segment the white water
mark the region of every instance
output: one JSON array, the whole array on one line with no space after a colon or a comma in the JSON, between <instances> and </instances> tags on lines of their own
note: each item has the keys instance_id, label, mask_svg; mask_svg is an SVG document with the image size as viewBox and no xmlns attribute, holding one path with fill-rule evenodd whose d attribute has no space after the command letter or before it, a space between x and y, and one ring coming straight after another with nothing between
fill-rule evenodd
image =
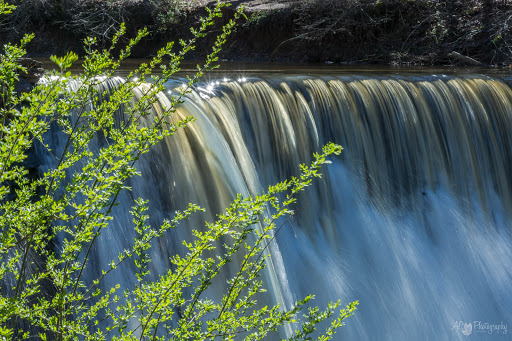
<instances>
[{"instance_id":1,"label":"white water","mask_svg":"<svg viewBox=\"0 0 512 341\"><path fill-rule=\"evenodd\" d=\"M189 95L178 111L178 115L194 115L198 121L157 147L139 166L145 177L132 182L134 195L151 199L152 222L156 224L190 202L197 203L209 211L188 226L197 226L224 209L238 191L246 195L260 192L269 185L295 174L299 163L311 161L311 154L331 140L344 146L344 154L326 169L326 177L301 196L295 217L284 224L277 234L267 278L273 291L271 300L289 306L309 292L317 295L316 304L324 305L329 300L360 301L359 309L334 338L356 340L422 340L509 339L503 330L479 329L486 324L512 326L512 265L511 182L512 90L500 80L483 77L342 77L274 77L227 81L210 88L205 84ZM118 213L111 228L104 235L92 261L100 269L134 238L127 229L129 217ZM162 241L154 252L155 273L167 267L167 259L180 248L180 240L190 235L186 227ZM131 196L121 197L120 213L132 205ZM458 326L472 324L472 335L466 336Z\"/></svg>"}]
</instances>

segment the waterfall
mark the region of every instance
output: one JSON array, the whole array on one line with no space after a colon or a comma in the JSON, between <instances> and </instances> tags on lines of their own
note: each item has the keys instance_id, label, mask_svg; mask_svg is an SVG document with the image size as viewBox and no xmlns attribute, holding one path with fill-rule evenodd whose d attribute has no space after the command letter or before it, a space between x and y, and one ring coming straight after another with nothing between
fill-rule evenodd
<instances>
[{"instance_id":1,"label":"waterfall","mask_svg":"<svg viewBox=\"0 0 512 341\"><path fill-rule=\"evenodd\" d=\"M168 258L180 250L180 241L190 235L189 229L223 210L238 192L246 195L260 193L269 185L297 174L299 163L308 163L323 144L331 141L344 146L344 153L324 170L326 176L300 196L295 216L281 227L271 248L266 279L272 292L270 300L289 307L298 299L310 293L315 294L319 305L338 298L346 302L358 299L361 303L356 313L336 335L335 339L366 340L465 340L464 324L472 323L472 339L487 340L504 334L512 319L512 184L510 177L512 166L512 90L504 80L479 75L459 77L442 75L424 76L270 76L233 80L226 79L199 85L187 96L176 112L177 117L193 115L197 120L173 137L164 141L138 164L143 177L130 184L135 195L150 199L152 223L157 224L192 201L208 211L171 236L165 237L154 251L154 269L166 268ZM113 227L104 233L92 259L99 269L134 239L127 230L130 217L114 213ZM171 82L156 107L165 106L179 82ZM120 197L119 213L132 205L131 195Z\"/></svg>"}]
</instances>

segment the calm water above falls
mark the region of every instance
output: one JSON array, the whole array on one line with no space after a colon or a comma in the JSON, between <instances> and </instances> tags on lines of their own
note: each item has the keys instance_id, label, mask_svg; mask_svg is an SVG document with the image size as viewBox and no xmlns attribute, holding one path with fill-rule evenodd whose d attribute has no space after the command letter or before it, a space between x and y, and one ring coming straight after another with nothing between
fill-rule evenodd
<instances>
[{"instance_id":1,"label":"calm water above falls","mask_svg":"<svg viewBox=\"0 0 512 341\"><path fill-rule=\"evenodd\" d=\"M213 215L226 207L237 191L246 194L260 193L269 185L295 174L299 163L310 162L312 153L331 140L346 148L341 156L325 169L325 177L301 196L295 217L282 227L271 250L272 256L267 276L275 300L289 307L297 299L310 292L317 295L317 305L339 298L346 302L360 299L359 309L334 339L367 340L468 340L464 323L472 323L471 339L492 340L509 339L502 327L512 327L512 184L512 90L504 80L482 76L383 75L379 76L339 75L304 76L259 74L259 78L221 79L198 85L179 108L177 115L194 115L198 121L164 143L139 165L146 176L132 183L135 194L151 199L152 217L156 223L189 202L198 203ZM119 234L130 218L119 216L96 253L98 264L131 239L129 233ZM153 266L165 268L165 259L178 248L175 236L163 242L156 252L162 263ZM130 207L131 199L127 196L121 199L121 207ZM167 93L159 101L165 107ZM184 228L178 237L185 237L188 231ZM169 91L178 85L168 83Z\"/></svg>"}]
</instances>

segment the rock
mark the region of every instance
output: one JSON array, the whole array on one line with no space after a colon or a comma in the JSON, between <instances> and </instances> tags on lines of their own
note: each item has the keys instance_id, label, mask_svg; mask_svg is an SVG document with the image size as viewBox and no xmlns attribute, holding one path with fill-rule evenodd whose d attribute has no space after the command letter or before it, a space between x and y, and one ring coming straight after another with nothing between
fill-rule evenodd
<instances>
[{"instance_id":1,"label":"rock","mask_svg":"<svg viewBox=\"0 0 512 341\"><path fill-rule=\"evenodd\" d=\"M19 77L31 84L36 84L43 75L45 70L42 67L42 62L40 62L30 58L22 58L18 61L22 66L26 68L26 73L21 73Z\"/></svg>"}]
</instances>

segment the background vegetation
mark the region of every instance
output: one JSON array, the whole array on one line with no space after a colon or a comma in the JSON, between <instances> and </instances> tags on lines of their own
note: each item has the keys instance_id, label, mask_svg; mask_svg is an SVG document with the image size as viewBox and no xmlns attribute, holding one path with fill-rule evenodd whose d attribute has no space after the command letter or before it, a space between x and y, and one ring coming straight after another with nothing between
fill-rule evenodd
<instances>
[{"instance_id":1,"label":"background vegetation","mask_svg":"<svg viewBox=\"0 0 512 341\"><path fill-rule=\"evenodd\" d=\"M178 37L183 38L184 29L179 24L186 20L189 12L194 7L195 1L175 0L150 0L146 1L132 0L14 0L9 2L17 6L16 10L10 15L2 19L0 27L4 41L17 41L27 32L38 32L35 38L36 46L28 47L38 53L49 54L57 52L64 52L72 48L82 55L81 43L83 39L89 36L97 37L99 46L107 46L122 22L127 23L127 37L133 38L141 28L146 27L150 35L142 44L134 49L143 48L148 41L153 41L155 50L164 42ZM194 21L187 25L197 24L199 17L199 12ZM206 13L201 11L201 16Z\"/></svg>"},{"instance_id":2,"label":"background vegetation","mask_svg":"<svg viewBox=\"0 0 512 341\"><path fill-rule=\"evenodd\" d=\"M471 57L484 64L501 65L509 65L512 61L512 1L477 0L300 0L288 8L255 13L249 18L249 25L244 33L251 36L245 41L263 56L270 56L274 60L295 60L311 62L386 63L399 64L450 64L465 63L461 59L450 57L452 51Z\"/></svg>"},{"instance_id":3,"label":"background vegetation","mask_svg":"<svg viewBox=\"0 0 512 341\"><path fill-rule=\"evenodd\" d=\"M238 28L230 41L221 54L222 58L232 60L316 62L406 64L463 64L468 62L451 53L455 52L472 58L485 65L510 65L512 61L512 1L504 0L279 0L272 1L256 0L233 1L234 5L249 4L248 22ZM19 7L12 17L3 20L1 26L1 36L4 41L20 38L23 32L38 32L36 43L29 48L29 53L36 55L47 55L72 49L81 54L80 42L85 36L93 34L99 37L101 43L105 44L113 33L115 25L124 21L128 23L128 36L134 36L138 28L148 27L149 38L134 50L134 56L143 57L154 54L161 42L173 37L183 36L205 11L200 5L208 1L156 0L145 1L131 0L104 1L94 0L17 0ZM189 58L201 58L214 37L199 44L197 50ZM220 30L223 24L221 19L213 30ZM233 8L224 11L232 12Z\"/></svg>"}]
</instances>

